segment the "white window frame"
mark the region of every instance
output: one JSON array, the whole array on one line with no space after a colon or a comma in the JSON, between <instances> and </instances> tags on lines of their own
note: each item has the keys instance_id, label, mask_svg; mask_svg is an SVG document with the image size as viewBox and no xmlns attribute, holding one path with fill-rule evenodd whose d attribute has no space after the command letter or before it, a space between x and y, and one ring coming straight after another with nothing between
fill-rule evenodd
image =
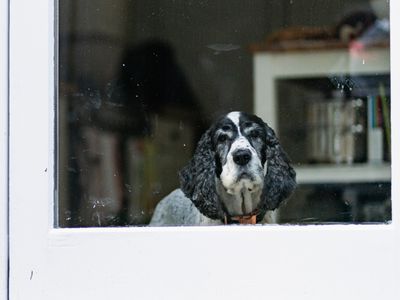
<instances>
[{"instance_id":1,"label":"white window frame","mask_svg":"<svg viewBox=\"0 0 400 300\"><path fill-rule=\"evenodd\" d=\"M7 145L8 137L8 1L1 1L0 4L0 83L0 167L0 249L0 300L7 299L8 293L8 143Z\"/></svg>"},{"instance_id":2,"label":"white window frame","mask_svg":"<svg viewBox=\"0 0 400 300\"><path fill-rule=\"evenodd\" d=\"M54 209L55 140L54 135L55 106L54 69L54 1L15 0L10 2L10 29L9 160L0 157L2 163L9 161L10 251L9 299L216 299L400 299L400 155L400 135L393 131L392 142L392 168L393 222L387 225L265 226L244 226L145 228L141 227L115 228L53 229ZM391 32L392 128L400 128L400 71L400 23L396 15L400 10L400 1L391 1ZM2 130L7 128L7 122L1 120L2 142L8 141ZM2 196L6 193L7 187L1 171ZM1 87L7 83L2 65ZM5 204L1 201L1 216L5 216ZM1 230L0 237L3 241L5 233ZM6 50L2 49L2 61ZM7 269L2 266L2 275ZM8 96L2 91L2 98ZM0 278L0 285L6 281ZM1 265L5 258L1 255Z\"/></svg>"}]
</instances>

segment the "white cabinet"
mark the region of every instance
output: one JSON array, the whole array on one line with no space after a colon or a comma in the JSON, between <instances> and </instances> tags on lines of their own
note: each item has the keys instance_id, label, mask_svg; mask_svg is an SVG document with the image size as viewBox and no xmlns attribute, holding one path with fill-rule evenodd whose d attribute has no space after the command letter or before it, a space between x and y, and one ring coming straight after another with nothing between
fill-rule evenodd
<instances>
[{"instance_id":1,"label":"white cabinet","mask_svg":"<svg viewBox=\"0 0 400 300\"><path fill-rule=\"evenodd\" d=\"M280 99L278 93L278 81L285 80L296 80L333 77L342 75L373 76L387 75L390 71L390 54L388 48L377 48L363 51L352 52L347 49L287 52L257 52L254 56L255 112L269 124L279 135L280 129L278 118L278 107L283 107L288 104L288 99ZM371 164L337 165L308 165L303 163L295 166L298 176L298 183L345 182L353 182L390 181L390 167L389 163L375 165ZM348 84L339 78L336 84L341 85ZM300 101L298 105L305 105Z\"/></svg>"},{"instance_id":2,"label":"white cabinet","mask_svg":"<svg viewBox=\"0 0 400 300\"><path fill-rule=\"evenodd\" d=\"M390 94L390 54L388 48L375 48L362 51L351 51L347 49L294 51L280 52L256 52L254 56L255 113L267 122L277 133L284 148L291 158L297 173L298 188L290 200L280 208L280 222L297 223L355 222L388 222L391 218L391 171L389 150L391 146L383 140L382 147L386 147L386 158L373 163L368 158L368 100L369 94L377 94L383 81L386 86L386 92ZM332 101L329 97L338 92L343 94L343 98L353 99L363 97L365 113L364 139L355 139L353 143L363 150L365 158L355 163L332 163L332 161L311 161L310 156L310 111L308 106L318 98L319 103Z\"/></svg>"}]
</instances>

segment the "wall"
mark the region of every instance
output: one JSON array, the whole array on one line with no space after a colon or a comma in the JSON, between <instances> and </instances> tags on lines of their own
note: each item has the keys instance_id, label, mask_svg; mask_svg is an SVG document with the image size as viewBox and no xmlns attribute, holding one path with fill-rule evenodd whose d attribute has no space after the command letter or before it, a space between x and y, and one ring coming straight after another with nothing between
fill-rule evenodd
<instances>
[{"instance_id":1,"label":"wall","mask_svg":"<svg viewBox=\"0 0 400 300\"><path fill-rule=\"evenodd\" d=\"M228 110L252 110L253 102L252 54L248 49L250 44L264 40L271 32L284 26L295 26L299 25L314 26L329 25L334 23L342 17L343 12L347 12L368 2L359 0L349 1L296 1L241 1L237 0L207 1L163 1L134 1L129 4L129 11L131 16L129 40L133 45L150 38L159 38L167 41L175 49L177 57L206 112L212 118Z\"/></svg>"}]
</instances>

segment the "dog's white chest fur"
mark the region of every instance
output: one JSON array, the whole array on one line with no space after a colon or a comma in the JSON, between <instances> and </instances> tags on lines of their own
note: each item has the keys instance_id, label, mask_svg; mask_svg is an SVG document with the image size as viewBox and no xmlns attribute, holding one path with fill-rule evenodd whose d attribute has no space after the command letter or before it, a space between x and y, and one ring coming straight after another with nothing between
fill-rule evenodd
<instances>
[{"instance_id":1,"label":"dog's white chest fur","mask_svg":"<svg viewBox=\"0 0 400 300\"><path fill-rule=\"evenodd\" d=\"M216 185L218 194L219 194L221 200L224 204L226 209L231 216L247 215L254 211L257 207L259 203L262 190L262 183L257 185L253 182L247 179L243 179L236 183L232 189L226 190L222 183L217 179Z\"/></svg>"}]
</instances>

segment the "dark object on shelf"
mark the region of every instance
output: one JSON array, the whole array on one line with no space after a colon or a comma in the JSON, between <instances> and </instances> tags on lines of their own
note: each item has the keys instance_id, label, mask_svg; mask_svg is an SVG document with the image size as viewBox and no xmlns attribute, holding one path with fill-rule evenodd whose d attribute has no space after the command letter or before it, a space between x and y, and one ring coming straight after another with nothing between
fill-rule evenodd
<instances>
[{"instance_id":1,"label":"dark object on shelf","mask_svg":"<svg viewBox=\"0 0 400 300\"><path fill-rule=\"evenodd\" d=\"M358 11L354 11L343 18L335 28L335 38L343 42L347 43L356 39L360 37L377 21L377 17L372 11L368 10L362 10Z\"/></svg>"}]
</instances>

